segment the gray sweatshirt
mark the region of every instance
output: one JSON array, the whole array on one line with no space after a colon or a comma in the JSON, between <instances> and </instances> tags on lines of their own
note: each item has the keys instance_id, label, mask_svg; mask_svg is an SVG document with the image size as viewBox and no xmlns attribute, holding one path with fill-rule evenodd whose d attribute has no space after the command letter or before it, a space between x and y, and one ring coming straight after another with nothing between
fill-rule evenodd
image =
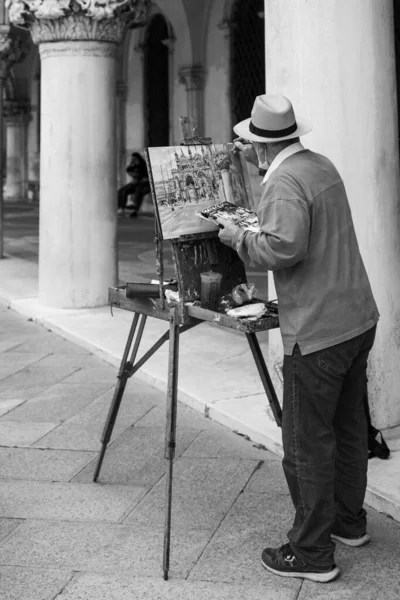
<instances>
[{"instance_id":1,"label":"gray sweatshirt","mask_svg":"<svg viewBox=\"0 0 400 600\"><path fill-rule=\"evenodd\" d=\"M305 149L285 159L271 175L264 188L257 213L261 228L261 233L237 231L231 243L246 264L259 264L274 272L279 308L280 325L285 353L291 355L296 342L302 354L308 354L341 343L365 332L377 323L379 315L357 242L351 212L343 182L337 170L327 158Z\"/></svg>"}]
</instances>

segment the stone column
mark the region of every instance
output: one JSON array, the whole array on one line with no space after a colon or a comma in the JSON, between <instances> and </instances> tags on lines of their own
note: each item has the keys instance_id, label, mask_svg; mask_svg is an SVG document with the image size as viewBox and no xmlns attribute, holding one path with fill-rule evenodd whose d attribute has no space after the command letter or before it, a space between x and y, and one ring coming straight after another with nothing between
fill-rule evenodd
<instances>
[{"instance_id":1,"label":"stone column","mask_svg":"<svg viewBox=\"0 0 400 600\"><path fill-rule=\"evenodd\" d=\"M224 18L217 26L221 33L223 38L223 45L224 47L220 54L220 63L215 74L219 82L215 81L214 87L209 80L209 87L211 87L209 94L212 93L212 86L217 90L213 93L220 93L223 88L223 101L220 102L224 109L220 117L226 123L227 137L226 139L230 140L233 134L232 127L233 127L231 111L231 66L230 55L231 57L232 31L233 25L232 20L228 18ZM221 86L221 78L223 82Z\"/></svg>"},{"instance_id":2,"label":"stone column","mask_svg":"<svg viewBox=\"0 0 400 600\"><path fill-rule=\"evenodd\" d=\"M37 201L39 197L40 159L40 76L38 73L33 80L31 91L31 104L30 121L28 127L28 188L27 193L29 201Z\"/></svg>"},{"instance_id":3,"label":"stone column","mask_svg":"<svg viewBox=\"0 0 400 600\"><path fill-rule=\"evenodd\" d=\"M29 119L29 108L27 103L22 103L18 101L10 101L5 104L4 116L6 128L6 179L4 189L4 196L7 201L13 202L17 202L25 199L27 190L27 127Z\"/></svg>"},{"instance_id":4,"label":"stone column","mask_svg":"<svg viewBox=\"0 0 400 600\"><path fill-rule=\"evenodd\" d=\"M4 3L0 7L0 19L1 23L0 28L0 260L4 257L3 203L4 160L4 142L3 105L4 87L13 64L17 63L25 57L27 49L22 41L14 31L10 32L10 27L8 23L7 14Z\"/></svg>"},{"instance_id":5,"label":"stone column","mask_svg":"<svg viewBox=\"0 0 400 600\"><path fill-rule=\"evenodd\" d=\"M123 80L118 80L116 88L117 116L117 170L118 188L125 183L126 153L126 112L127 90L127 86Z\"/></svg>"},{"instance_id":6,"label":"stone column","mask_svg":"<svg viewBox=\"0 0 400 600\"><path fill-rule=\"evenodd\" d=\"M80 308L100 306L107 303L108 287L117 284L116 115L116 51L128 24L142 24L147 17L148 0L73 0L54 3L37 2L28 9L21 9L19 0L10 0L15 10L9 16L16 23L30 26L33 41L39 45L41 61L41 141L40 172L41 176L39 261L39 304L60 308Z\"/></svg>"},{"instance_id":7,"label":"stone column","mask_svg":"<svg viewBox=\"0 0 400 600\"><path fill-rule=\"evenodd\" d=\"M204 135L204 96L205 74L203 67L200 65L182 66L179 71L179 80L181 84L184 84L187 94L187 116L194 117L197 121L197 133L200 137Z\"/></svg>"},{"instance_id":8,"label":"stone column","mask_svg":"<svg viewBox=\"0 0 400 600\"><path fill-rule=\"evenodd\" d=\"M381 316L369 367L369 388L374 424L378 427L394 426L400 424L400 404L398 400L400 385L400 243L398 113L396 93L393 12L393 0L353 0L345 2L338 0L285 0L267 0L265 5L267 93L284 93L292 100L296 111L314 122L313 132L302 139L306 146L329 157L338 167L346 186L361 250ZM282 349L275 342L271 362L281 361Z\"/></svg>"}]
</instances>

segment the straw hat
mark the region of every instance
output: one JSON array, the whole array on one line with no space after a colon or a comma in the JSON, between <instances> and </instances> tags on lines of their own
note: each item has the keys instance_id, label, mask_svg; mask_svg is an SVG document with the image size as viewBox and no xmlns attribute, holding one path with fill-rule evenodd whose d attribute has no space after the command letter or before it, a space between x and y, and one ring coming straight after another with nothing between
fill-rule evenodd
<instances>
[{"instance_id":1,"label":"straw hat","mask_svg":"<svg viewBox=\"0 0 400 600\"><path fill-rule=\"evenodd\" d=\"M267 142L277 142L301 136L311 131L312 127L311 123L300 117L296 118L294 112L292 105L289 99L282 95L269 95L265 94L256 97L251 114L251 117L237 124L233 128L235 133L241 137L250 141Z\"/></svg>"}]
</instances>

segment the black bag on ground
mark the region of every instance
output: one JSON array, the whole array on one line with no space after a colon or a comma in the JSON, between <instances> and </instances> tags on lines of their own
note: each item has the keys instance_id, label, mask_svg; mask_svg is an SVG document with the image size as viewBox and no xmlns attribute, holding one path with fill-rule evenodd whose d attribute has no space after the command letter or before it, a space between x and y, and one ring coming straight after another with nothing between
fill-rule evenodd
<instances>
[{"instance_id":1,"label":"black bag on ground","mask_svg":"<svg viewBox=\"0 0 400 600\"><path fill-rule=\"evenodd\" d=\"M368 392L366 391L364 398L364 403L368 426L368 458L377 457L381 459L388 459L390 455L390 450L386 443L380 430L379 430L372 425L371 420L369 405ZM380 443L377 438L378 434L380 435Z\"/></svg>"}]
</instances>

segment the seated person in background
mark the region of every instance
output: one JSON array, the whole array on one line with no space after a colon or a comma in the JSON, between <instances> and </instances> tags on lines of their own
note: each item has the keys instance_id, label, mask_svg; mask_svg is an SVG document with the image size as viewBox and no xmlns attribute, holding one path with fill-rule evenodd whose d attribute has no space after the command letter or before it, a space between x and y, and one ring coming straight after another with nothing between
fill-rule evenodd
<instances>
[{"instance_id":1,"label":"seated person in background","mask_svg":"<svg viewBox=\"0 0 400 600\"><path fill-rule=\"evenodd\" d=\"M129 208L131 217L136 217L140 208L144 195L150 192L150 189L146 162L139 153L135 152L131 154L131 160L126 169L126 171L132 180L118 190L118 214L124 214L126 209ZM128 197L133 195L133 201L128 207Z\"/></svg>"}]
</instances>

